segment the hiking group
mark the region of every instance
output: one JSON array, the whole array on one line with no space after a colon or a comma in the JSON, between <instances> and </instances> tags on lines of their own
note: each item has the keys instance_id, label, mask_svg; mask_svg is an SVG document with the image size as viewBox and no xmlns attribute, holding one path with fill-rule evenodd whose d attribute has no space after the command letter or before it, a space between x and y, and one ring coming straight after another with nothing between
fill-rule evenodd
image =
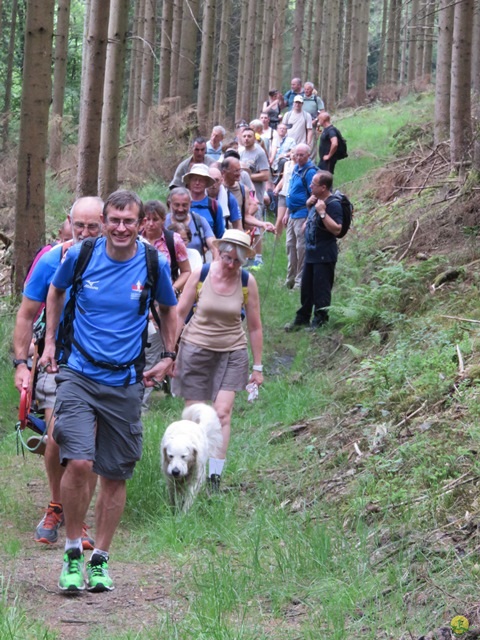
<instances>
[{"instance_id":1,"label":"hiking group","mask_svg":"<svg viewBox=\"0 0 480 640\"><path fill-rule=\"evenodd\" d=\"M56 544L60 525L65 524L65 549L58 587L65 592L113 590L114 586L108 567L110 547L126 503L126 484L142 454L142 413L147 411L150 391L171 377L173 393L189 403L212 402L222 426L223 446L217 458L210 458L208 476L212 490L218 490L226 459L235 395L250 383L258 388L263 382L263 339L258 288L252 271L262 267L262 233L270 232L280 235L286 226L288 265L285 285L292 290L300 289L300 307L293 322L284 327L288 332L305 326L313 331L327 322L338 250L336 239L347 232L353 210L346 196L332 190L335 162L346 155L346 145L312 85L293 78L292 87L284 96L273 89L258 120L237 122L235 137L225 143L225 128L215 125L209 140L199 137L193 141L190 155L176 168L166 205L157 199L143 203L135 192L119 189L104 201L95 196L78 198L61 229L60 241L39 251L27 276L14 330L15 385L20 393L33 389L36 409L44 415L45 431L28 439L27 448L43 454L51 501L35 530L34 540L46 544ZM88 509L96 490L94 539L85 522ZM266 220L266 208L277 212L275 224ZM317 141L320 152L319 168L314 163ZM93 551L84 568L84 550ZM246 342L250 342L250 367Z\"/></svg>"}]
</instances>

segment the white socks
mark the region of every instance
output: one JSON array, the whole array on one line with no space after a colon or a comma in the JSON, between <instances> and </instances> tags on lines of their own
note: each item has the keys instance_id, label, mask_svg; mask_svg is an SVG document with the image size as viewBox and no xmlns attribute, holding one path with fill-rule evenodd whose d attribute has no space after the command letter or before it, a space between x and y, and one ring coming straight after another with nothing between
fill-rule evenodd
<instances>
[{"instance_id":1,"label":"white socks","mask_svg":"<svg viewBox=\"0 0 480 640\"><path fill-rule=\"evenodd\" d=\"M210 458L209 461L209 477L213 474L217 475L221 475L226 461L223 459Z\"/></svg>"}]
</instances>

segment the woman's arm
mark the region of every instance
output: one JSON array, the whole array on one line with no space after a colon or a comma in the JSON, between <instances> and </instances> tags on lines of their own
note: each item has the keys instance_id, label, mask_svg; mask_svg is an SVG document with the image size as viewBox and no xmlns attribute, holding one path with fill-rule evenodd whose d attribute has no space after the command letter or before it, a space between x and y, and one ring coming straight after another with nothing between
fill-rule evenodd
<instances>
[{"instance_id":1,"label":"woman's arm","mask_svg":"<svg viewBox=\"0 0 480 640\"><path fill-rule=\"evenodd\" d=\"M250 274L248 280L248 301L245 307L248 331L254 366L257 369L262 367L263 335L260 312L260 304L257 284L254 277ZM251 376L251 381L259 385L263 383L263 372L253 369Z\"/></svg>"},{"instance_id":2,"label":"woman's arm","mask_svg":"<svg viewBox=\"0 0 480 640\"><path fill-rule=\"evenodd\" d=\"M180 273L177 279L174 283L174 291L181 293L191 273L191 267L188 259L180 262L177 261L178 266Z\"/></svg>"}]
</instances>

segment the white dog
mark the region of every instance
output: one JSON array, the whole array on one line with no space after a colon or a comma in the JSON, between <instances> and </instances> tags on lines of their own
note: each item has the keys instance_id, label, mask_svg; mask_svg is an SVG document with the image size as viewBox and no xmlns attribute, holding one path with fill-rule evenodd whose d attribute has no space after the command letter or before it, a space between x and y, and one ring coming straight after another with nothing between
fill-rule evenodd
<instances>
[{"instance_id":1,"label":"white dog","mask_svg":"<svg viewBox=\"0 0 480 640\"><path fill-rule=\"evenodd\" d=\"M168 426L162 439L161 446L162 470L167 480L171 505L187 513L206 478L206 467L209 457L216 457L222 445L222 435L221 426L216 412L211 406L200 403L196 403L185 408L182 414L182 420L173 423Z\"/></svg>"}]
</instances>

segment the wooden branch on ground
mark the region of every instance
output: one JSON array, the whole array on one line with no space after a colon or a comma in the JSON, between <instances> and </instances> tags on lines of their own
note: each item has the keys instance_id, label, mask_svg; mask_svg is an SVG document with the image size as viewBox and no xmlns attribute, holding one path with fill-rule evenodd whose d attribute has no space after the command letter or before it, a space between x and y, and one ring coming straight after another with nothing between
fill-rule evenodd
<instances>
[{"instance_id":1,"label":"wooden branch on ground","mask_svg":"<svg viewBox=\"0 0 480 640\"><path fill-rule=\"evenodd\" d=\"M415 228L410 241L407 247L400 257L398 258L398 262L399 262L406 256L412 245L419 228L419 223L418 218L415 222Z\"/></svg>"},{"instance_id":2,"label":"wooden branch on ground","mask_svg":"<svg viewBox=\"0 0 480 640\"><path fill-rule=\"evenodd\" d=\"M456 316L444 315L439 316L445 318L449 319L456 320L463 322L467 322L476 324L480 324L480 320L478 320L466 318Z\"/></svg>"}]
</instances>

